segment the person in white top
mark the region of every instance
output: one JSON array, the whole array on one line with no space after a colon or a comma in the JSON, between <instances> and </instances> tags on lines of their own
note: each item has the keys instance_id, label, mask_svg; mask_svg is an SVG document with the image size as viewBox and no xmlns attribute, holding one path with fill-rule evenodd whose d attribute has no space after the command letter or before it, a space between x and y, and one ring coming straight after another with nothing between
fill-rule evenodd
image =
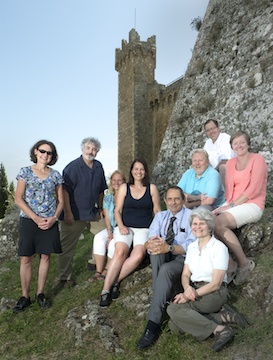
<instances>
[{"instance_id":1,"label":"person in white top","mask_svg":"<svg viewBox=\"0 0 273 360\"><path fill-rule=\"evenodd\" d=\"M235 156L235 154L232 149L230 145L230 135L225 133L221 133L219 126L217 121L213 119L209 119L204 126L208 138L205 143L204 148L209 154L209 160L212 167L216 169L220 173L223 186L225 187L225 175L226 165L225 165L227 161Z\"/></svg>"}]
</instances>

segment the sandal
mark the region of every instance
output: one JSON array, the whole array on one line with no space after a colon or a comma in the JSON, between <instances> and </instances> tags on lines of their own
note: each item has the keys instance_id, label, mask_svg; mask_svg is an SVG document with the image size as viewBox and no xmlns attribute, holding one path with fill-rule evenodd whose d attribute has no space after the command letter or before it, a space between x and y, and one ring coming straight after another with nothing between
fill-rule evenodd
<instances>
[{"instance_id":1,"label":"sandal","mask_svg":"<svg viewBox=\"0 0 273 360\"><path fill-rule=\"evenodd\" d=\"M92 277L88 278L88 282L92 282L96 280L101 281L105 280L106 276L107 275L105 275L100 272L96 271L94 275ZM107 273L107 269L104 269L103 272L106 271Z\"/></svg>"},{"instance_id":2,"label":"sandal","mask_svg":"<svg viewBox=\"0 0 273 360\"><path fill-rule=\"evenodd\" d=\"M96 280L98 280L103 276L105 276L101 274L101 272L96 271L94 275L92 277L88 278L88 282L92 282Z\"/></svg>"},{"instance_id":3,"label":"sandal","mask_svg":"<svg viewBox=\"0 0 273 360\"><path fill-rule=\"evenodd\" d=\"M216 339L212 347L212 349L216 352L217 352L223 348L225 346L232 340L236 333L236 330L231 328L230 327L226 325L222 330L216 333L215 337Z\"/></svg>"},{"instance_id":4,"label":"sandal","mask_svg":"<svg viewBox=\"0 0 273 360\"><path fill-rule=\"evenodd\" d=\"M239 264L235 263L234 267L230 270L227 271L227 284L230 284L231 282L235 277L238 271L238 265Z\"/></svg>"},{"instance_id":5,"label":"sandal","mask_svg":"<svg viewBox=\"0 0 273 360\"><path fill-rule=\"evenodd\" d=\"M249 264L246 266L242 268L239 267L238 270L236 277L233 279L233 283L237 286L244 284L253 269L254 269L255 265L254 261L249 259L248 260Z\"/></svg>"},{"instance_id":6,"label":"sandal","mask_svg":"<svg viewBox=\"0 0 273 360\"><path fill-rule=\"evenodd\" d=\"M221 315L222 321L225 324L235 324L242 328L246 328L248 325L248 323L245 317L241 314L237 312L231 307L227 304L223 304L222 308L219 313Z\"/></svg>"}]
</instances>

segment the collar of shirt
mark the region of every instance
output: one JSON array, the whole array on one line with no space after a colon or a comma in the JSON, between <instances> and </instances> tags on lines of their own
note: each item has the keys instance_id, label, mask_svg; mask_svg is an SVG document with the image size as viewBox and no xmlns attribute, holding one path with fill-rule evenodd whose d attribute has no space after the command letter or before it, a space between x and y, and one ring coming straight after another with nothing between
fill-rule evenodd
<instances>
[{"instance_id":1,"label":"collar of shirt","mask_svg":"<svg viewBox=\"0 0 273 360\"><path fill-rule=\"evenodd\" d=\"M215 239L214 235L212 235L209 241L205 246L205 248L209 248L212 247L215 242L216 238ZM199 244L198 239L197 237L197 241L193 242L191 246L199 251Z\"/></svg>"}]
</instances>

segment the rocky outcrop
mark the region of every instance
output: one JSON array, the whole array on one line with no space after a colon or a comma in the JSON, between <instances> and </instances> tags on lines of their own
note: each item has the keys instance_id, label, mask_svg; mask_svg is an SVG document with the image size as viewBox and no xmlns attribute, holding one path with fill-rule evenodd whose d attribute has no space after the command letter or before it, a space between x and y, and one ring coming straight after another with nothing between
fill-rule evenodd
<instances>
[{"instance_id":1,"label":"rocky outcrop","mask_svg":"<svg viewBox=\"0 0 273 360\"><path fill-rule=\"evenodd\" d=\"M269 173L268 190L273 191L273 165L272 161L273 143L273 104L272 99L273 83L273 3L269 0L235 0L231 1L217 0L210 0L194 49L192 57L181 86L160 151L158 161L154 168L153 179L162 193L168 184L176 184L182 175L190 166L190 153L193 148L203 147L205 142L204 123L210 118L217 119L223 132L232 133L239 129L245 130L251 135L252 150L263 155L268 165Z\"/></svg>"},{"instance_id":2,"label":"rocky outcrop","mask_svg":"<svg viewBox=\"0 0 273 360\"><path fill-rule=\"evenodd\" d=\"M19 210L15 205L11 210L8 215L4 218L0 220L0 263L7 260L11 260L16 259L17 255L17 249L19 237Z\"/></svg>"},{"instance_id":3,"label":"rocky outcrop","mask_svg":"<svg viewBox=\"0 0 273 360\"><path fill-rule=\"evenodd\" d=\"M250 280L242 287L242 293L245 300L250 299L257 299L259 307L255 309L256 316L265 316L273 311L273 282L272 271L268 271L268 267L266 263L268 256L271 256L273 248L273 213L272 208L266 209L262 218L258 223L246 225L238 231L238 235L243 245L246 254L254 259L256 266L251 275ZM107 312L98 306L98 299L89 299L81 306L70 310L64 322L64 324L70 331L74 340L75 347L79 348L85 343L85 334L93 328L99 329L99 335L101 342L105 349L118 355L124 353L119 338L115 329L117 325L115 319L111 317L111 312ZM152 293L151 284L152 280L151 267L147 266L142 269L138 270L128 277L122 282L122 294L116 301L122 305L123 311L133 312L138 317L145 318L151 302ZM0 301L0 313L12 309L16 302L16 299L8 299L2 298ZM18 213L16 214L17 224L13 223L14 237L11 242L15 244L18 236ZM89 293L87 281L74 287L74 294L79 290L86 289L86 293ZM10 271L5 266L0 264L0 272ZM131 291L135 288L139 290Z\"/></svg>"}]
</instances>

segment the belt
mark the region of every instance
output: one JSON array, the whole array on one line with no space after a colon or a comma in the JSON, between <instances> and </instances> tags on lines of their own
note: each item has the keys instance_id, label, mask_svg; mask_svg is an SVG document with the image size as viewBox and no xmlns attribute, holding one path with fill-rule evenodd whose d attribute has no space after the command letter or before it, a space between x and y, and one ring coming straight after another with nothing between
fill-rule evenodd
<instances>
[{"instance_id":1,"label":"belt","mask_svg":"<svg viewBox=\"0 0 273 360\"><path fill-rule=\"evenodd\" d=\"M191 283L194 288L200 288L200 287L205 285L209 283L210 282L200 281L198 282L193 282ZM221 288L222 286L227 287L227 283L224 282L221 284Z\"/></svg>"},{"instance_id":2,"label":"belt","mask_svg":"<svg viewBox=\"0 0 273 360\"><path fill-rule=\"evenodd\" d=\"M200 281L198 282L193 282L192 285L194 288L198 288L207 284L208 284L208 282Z\"/></svg>"}]
</instances>

